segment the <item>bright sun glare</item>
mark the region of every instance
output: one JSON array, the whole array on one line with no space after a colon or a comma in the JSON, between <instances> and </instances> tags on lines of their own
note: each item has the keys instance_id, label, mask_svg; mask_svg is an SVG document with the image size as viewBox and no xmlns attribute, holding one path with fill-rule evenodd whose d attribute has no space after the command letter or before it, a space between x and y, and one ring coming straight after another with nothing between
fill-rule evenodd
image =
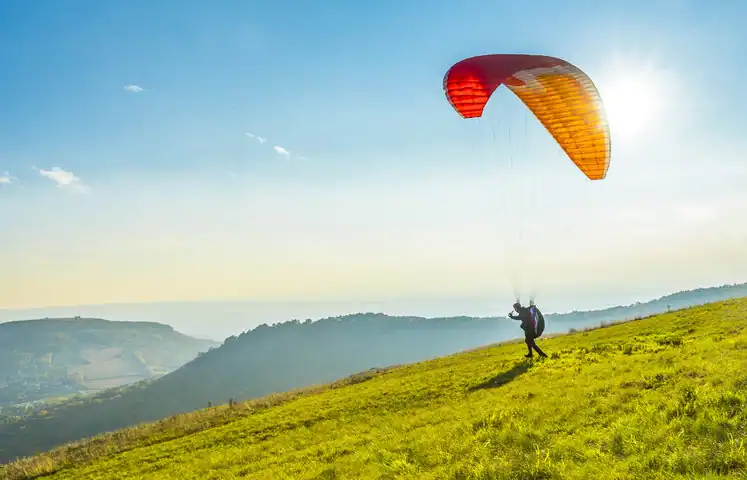
<instances>
[{"instance_id":1,"label":"bright sun glare","mask_svg":"<svg viewBox=\"0 0 747 480\"><path fill-rule=\"evenodd\" d=\"M612 75L607 78L608 81L599 86L600 93L608 119L612 136L618 137L636 137L655 127L660 121L663 100L662 92L657 89L661 83L660 75L650 71L632 73L630 69L615 69Z\"/></svg>"}]
</instances>

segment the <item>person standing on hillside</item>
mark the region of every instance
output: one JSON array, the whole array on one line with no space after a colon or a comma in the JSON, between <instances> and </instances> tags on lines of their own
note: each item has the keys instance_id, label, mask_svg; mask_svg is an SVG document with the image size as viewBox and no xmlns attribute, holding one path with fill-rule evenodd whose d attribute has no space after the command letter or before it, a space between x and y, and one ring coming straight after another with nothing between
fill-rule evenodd
<instances>
[{"instance_id":1,"label":"person standing on hillside","mask_svg":"<svg viewBox=\"0 0 747 480\"><path fill-rule=\"evenodd\" d=\"M538 347L535 341L537 337L536 325L529 307L523 307L520 302L516 302L513 307L517 314L515 317L511 311L508 315L509 318L521 321L521 327L524 331L525 337L525 342L528 348L528 354L524 357L529 358L533 358L533 349L536 350L539 355L544 358L548 356Z\"/></svg>"}]
</instances>

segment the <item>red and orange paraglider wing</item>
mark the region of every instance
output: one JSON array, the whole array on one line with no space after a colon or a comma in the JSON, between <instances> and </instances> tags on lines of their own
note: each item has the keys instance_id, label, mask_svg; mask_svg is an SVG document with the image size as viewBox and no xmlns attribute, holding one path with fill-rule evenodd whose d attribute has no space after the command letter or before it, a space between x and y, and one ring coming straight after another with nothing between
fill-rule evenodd
<instances>
[{"instance_id":1,"label":"red and orange paraglider wing","mask_svg":"<svg viewBox=\"0 0 747 480\"><path fill-rule=\"evenodd\" d=\"M465 118L480 117L489 98L502 83L519 97L546 128L581 171L591 180L604 179L610 164L610 140L608 124L599 93L591 80L583 71L563 60L547 56L506 54L502 55L488 55L469 58L458 63L451 67L444 78L444 89L448 100L458 113Z\"/></svg>"}]
</instances>

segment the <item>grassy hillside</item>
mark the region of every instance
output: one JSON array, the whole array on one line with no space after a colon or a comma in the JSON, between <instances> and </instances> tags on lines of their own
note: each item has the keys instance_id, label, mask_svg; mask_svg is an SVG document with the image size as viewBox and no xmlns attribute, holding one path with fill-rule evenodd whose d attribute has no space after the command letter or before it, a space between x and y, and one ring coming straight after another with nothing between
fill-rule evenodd
<instances>
[{"instance_id":1,"label":"grassy hillside","mask_svg":"<svg viewBox=\"0 0 747 480\"><path fill-rule=\"evenodd\" d=\"M19 422L0 424L0 463L46 450L64 443L180 413L227 402L231 399L242 400L330 381L370 368L425 360L520 336L519 324L506 319L465 317L440 318L398 317L370 313L333 317L315 321L291 321L271 326L263 325L237 336L228 337L221 347L210 351L173 372L154 381L102 392L96 396L40 407ZM547 334L599 325L600 321L621 320L685 305L747 294L747 283L683 292L648 302L598 311L548 315Z\"/></svg>"},{"instance_id":2,"label":"grassy hillside","mask_svg":"<svg viewBox=\"0 0 747 480\"><path fill-rule=\"evenodd\" d=\"M26 411L20 421L0 423L0 463L45 450L64 443L144 422L227 402L231 399L244 400L334 380L369 368L420 361L520 336L519 324L506 319L465 317L438 318L400 317L369 313L342 316L302 322L296 320L270 326L263 325L237 336L229 337L221 346L202 355L175 371L152 382L141 382L131 388L107 390L93 397L77 398L52 404L48 402ZM556 321L549 314L547 332L566 332L570 328L582 329L595 323L596 316L586 315L573 321ZM98 351L102 361L110 358L112 348ZM110 362L92 363L84 367L119 366ZM125 358L120 358L120 365L125 364ZM94 385L89 379L89 388Z\"/></svg>"},{"instance_id":3,"label":"grassy hillside","mask_svg":"<svg viewBox=\"0 0 747 480\"><path fill-rule=\"evenodd\" d=\"M230 337L219 347L201 355L174 372L151 382L141 383L130 388L102 392L98 395L44 407L45 412L26 417L21 421L0 424L0 462L46 450L64 443L180 413L228 402L230 398L242 400L334 380L369 368L423 360L514 337L521 332L516 321L464 317L436 319L409 317L394 317L378 314L359 314L305 322L292 321L272 326L262 326L236 337Z\"/></svg>"},{"instance_id":4,"label":"grassy hillside","mask_svg":"<svg viewBox=\"0 0 747 480\"><path fill-rule=\"evenodd\" d=\"M3 475L16 480L50 472L53 479L174 478L232 478L240 476L259 479L376 478L550 479L555 478L744 478L747 473L747 297L541 341L549 360L524 360L525 346L515 342L355 377L338 384L228 407L221 406L114 433L9 465Z\"/></svg>"},{"instance_id":5,"label":"grassy hillside","mask_svg":"<svg viewBox=\"0 0 747 480\"><path fill-rule=\"evenodd\" d=\"M142 322L114 322L98 319L71 318L67 319L46 319L0 323L0 407L78 393L88 393L164 374L181 366L216 343L185 336L166 325Z\"/></svg>"}]
</instances>

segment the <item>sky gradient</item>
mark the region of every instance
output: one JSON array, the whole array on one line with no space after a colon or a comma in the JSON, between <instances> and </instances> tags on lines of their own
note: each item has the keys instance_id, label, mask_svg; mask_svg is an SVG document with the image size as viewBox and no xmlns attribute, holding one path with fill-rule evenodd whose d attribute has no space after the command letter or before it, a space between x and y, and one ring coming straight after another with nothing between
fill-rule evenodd
<instances>
[{"instance_id":1,"label":"sky gradient","mask_svg":"<svg viewBox=\"0 0 747 480\"><path fill-rule=\"evenodd\" d=\"M324 2L252 1L69 2L7 0L0 9L0 309L103 303L244 299L267 300L325 300L534 295L552 311L602 307L633 295L652 297L683 289L747 280L747 90L734 83L747 75L747 3L739 1L537 1L532 3L471 1ZM608 109L612 133L612 161L606 180L589 182L564 155L547 132L505 88L498 89L480 120L462 120L447 103L440 84L447 68L464 57L488 53L537 53L561 57L582 68L596 83Z\"/></svg>"}]
</instances>

